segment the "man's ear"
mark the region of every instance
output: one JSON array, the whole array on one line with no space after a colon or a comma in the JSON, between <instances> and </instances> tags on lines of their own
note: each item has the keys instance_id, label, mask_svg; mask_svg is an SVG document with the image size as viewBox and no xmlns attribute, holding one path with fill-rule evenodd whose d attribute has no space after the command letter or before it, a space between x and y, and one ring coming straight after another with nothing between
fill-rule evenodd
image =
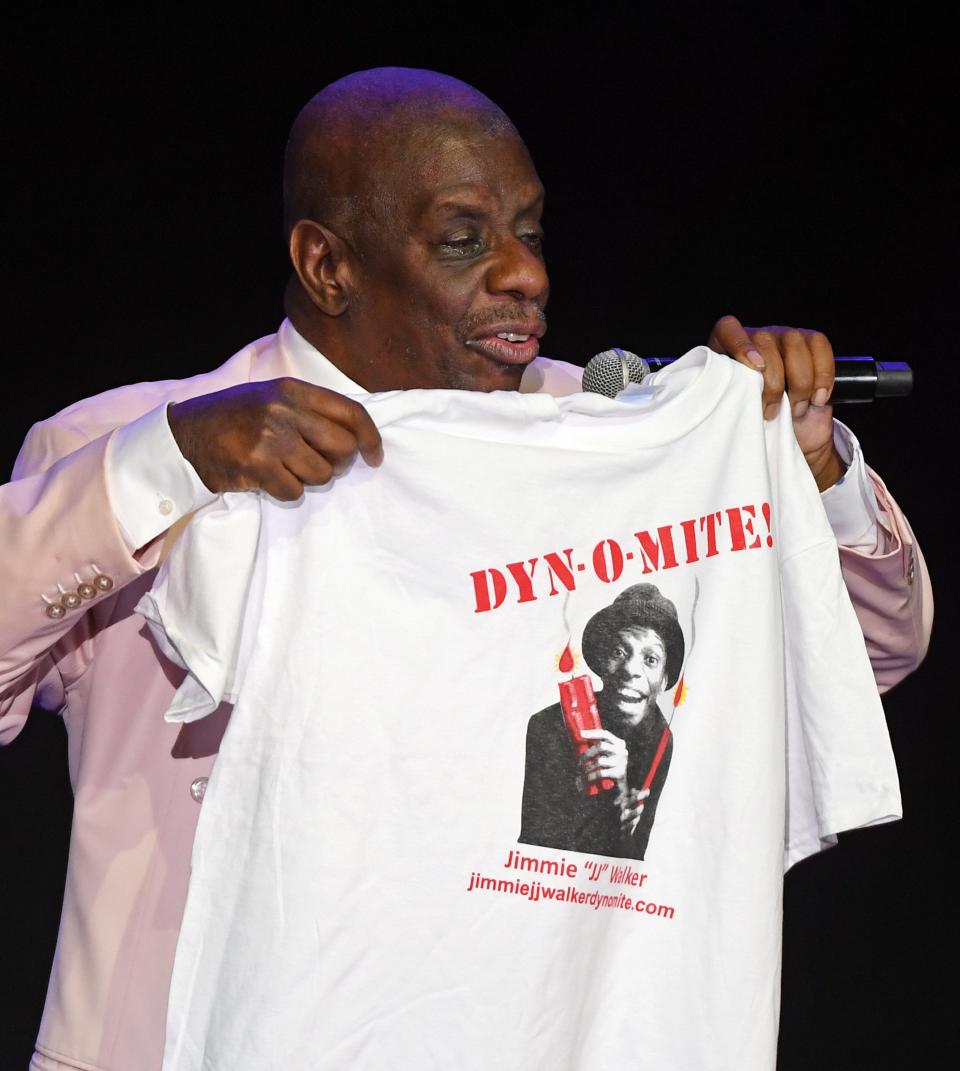
<instances>
[{"instance_id":1,"label":"man's ear","mask_svg":"<svg viewBox=\"0 0 960 1071\"><path fill-rule=\"evenodd\" d=\"M292 228L289 239L289 253L294 268L304 290L314 304L328 315L339 316L347 310L352 289L351 250L346 242L324 225L308 219L301 219Z\"/></svg>"}]
</instances>

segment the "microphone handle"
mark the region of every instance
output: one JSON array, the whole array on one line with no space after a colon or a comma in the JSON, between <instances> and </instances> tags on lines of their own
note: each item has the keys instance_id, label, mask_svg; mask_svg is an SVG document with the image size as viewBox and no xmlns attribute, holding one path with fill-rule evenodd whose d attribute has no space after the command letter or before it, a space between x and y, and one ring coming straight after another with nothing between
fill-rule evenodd
<instances>
[{"instance_id":1,"label":"microphone handle","mask_svg":"<svg viewBox=\"0 0 960 1071\"><path fill-rule=\"evenodd\" d=\"M835 358L836 374L830 404L849 404L870 402L877 398L909 396L913 387L913 371L906 362L877 362L871 357L841 356ZM652 373L672 364L676 357L644 357Z\"/></svg>"}]
</instances>

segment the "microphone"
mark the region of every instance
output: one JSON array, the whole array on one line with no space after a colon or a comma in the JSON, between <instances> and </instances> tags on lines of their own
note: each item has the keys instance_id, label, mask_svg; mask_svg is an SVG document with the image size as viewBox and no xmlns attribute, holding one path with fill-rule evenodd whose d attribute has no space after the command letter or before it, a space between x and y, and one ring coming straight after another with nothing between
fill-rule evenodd
<instances>
[{"instance_id":1,"label":"microphone","mask_svg":"<svg viewBox=\"0 0 960 1071\"><path fill-rule=\"evenodd\" d=\"M877 398L909 396L913 387L913 371L906 362L877 362L871 357L842 357L835 357L835 381L829 404L849 404L870 402ZM582 387L585 392L598 393L612 398L631 383L639 384L648 375L672 364L677 359L672 357L652 357L642 358L632 352L616 347L597 354L589 360L584 369Z\"/></svg>"}]
</instances>

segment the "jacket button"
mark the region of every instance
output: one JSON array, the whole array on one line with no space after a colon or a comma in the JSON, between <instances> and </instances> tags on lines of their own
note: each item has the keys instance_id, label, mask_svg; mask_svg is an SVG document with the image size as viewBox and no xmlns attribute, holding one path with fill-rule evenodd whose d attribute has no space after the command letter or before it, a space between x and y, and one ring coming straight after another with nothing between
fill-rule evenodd
<instances>
[{"instance_id":1,"label":"jacket button","mask_svg":"<svg viewBox=\"0 0 960 1071\"><path fill-rule=\"evenodd\" d=\"M208 781L208 777L201 777L194 780L190 786L190 793L193 799L198 803L202 803L206 790Z\"/></svg>"},{"instance_id":2,"label":"jacket button","mask_svg":"<svg viewBox=\"0 0 960 1071\"><path fill-rule=\"evenodd\" d=\"M83 599L88 600L94 598L97 594L97 590L92 583L82 582L77 588L77 594Z\"/></svg>"},{"instance_id":3,"label":"jacket button","mask_svg":"<svg viewBox=\"0 0 960 1071\"><path fill-rule=\"evenodd\" d=\"M59 603L51 603L46 605L44 612L49 619L56 620L62 619L66 613L65 607Z\"/></svg>"},{"instance_id":4,"label":"jacket button","mask_svg":"<svg viewBox=\"0 0 960 1071\"><path fill-rule=\"evenodd\" d=\"M61 599L62 605L68 610L73 610L80 606L82 601L78 593L70 591L64 593Z\"/></svg>"},{"instance_id":5,"label":"jacket button","mask_svg":"<svg viewBox=\"0 0 960 1071\"><path fill-rule=\"evenodd\" d=\"M103 592L110 591L114 585L114 581L108 576L104 574L99 574L94 579L93 584L99 591Z\"/></svg>"}]
</instances>

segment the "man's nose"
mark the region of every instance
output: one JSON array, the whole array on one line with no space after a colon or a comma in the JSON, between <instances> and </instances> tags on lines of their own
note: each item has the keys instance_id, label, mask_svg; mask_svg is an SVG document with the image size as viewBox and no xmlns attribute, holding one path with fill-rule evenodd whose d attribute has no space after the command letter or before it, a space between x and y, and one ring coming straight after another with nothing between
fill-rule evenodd
<instances>
[{"instance_id":1,"label":"man's nose","mask_svg":"<svg viewBox=\"0 0 960 1071\"><path fill-rule=\"evenodd\" d=\"M645 676L644 671L645 666L643 656L639 655L625 657L621 667L621 672L623 676L628 682L640 679Z\"/></svg>"},{"instance_id":2,"label":"man's nose","mask_svg":"<svg viewBox=\"0 0 960 1071\"><path fill-rule=\"evenodd\" d=\"M497 257L493 261L487 275L488 288L494 294L507 294L518 300L537 301L541 306L545 304L549 288L549 280L542 258L521 239L513 237L502 246Z\"/></svg>"}]
</instances>

